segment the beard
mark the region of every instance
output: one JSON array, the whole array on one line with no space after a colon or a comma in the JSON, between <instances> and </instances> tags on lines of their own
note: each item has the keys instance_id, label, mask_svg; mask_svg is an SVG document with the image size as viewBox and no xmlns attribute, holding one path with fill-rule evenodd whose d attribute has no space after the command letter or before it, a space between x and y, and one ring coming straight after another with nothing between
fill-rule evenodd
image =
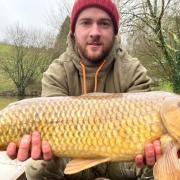
<instances>
[{"instance_id":1,"label":"beard","mask_svg":"<svg viewBox=\"0 0 180 180\"><path fill-rule=\"evenodd\" d=\"M114 42L114 38L109 44L105 46L104 44L101 44L101 48L100 46L101 49L96 52L97 51L93 52L91 51L93 50L88 49L88 43L87 43L84 45L83 45L77 41L76 42L76 46L78 49L80 53L84 58L93 63L98 63L105 59L107 57L111 50ZM91 43L93 43L92 41Z\"/></svg>"}]
</instances>

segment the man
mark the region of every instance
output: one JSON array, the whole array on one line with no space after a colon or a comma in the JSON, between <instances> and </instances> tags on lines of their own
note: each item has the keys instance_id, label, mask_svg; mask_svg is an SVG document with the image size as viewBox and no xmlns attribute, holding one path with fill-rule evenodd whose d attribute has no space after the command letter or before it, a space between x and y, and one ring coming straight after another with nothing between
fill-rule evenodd
<instances>
[{"instance_id":1,"label":"man","mask_svg":"<svg viewBox=\"0 0 180 180\"><path fill-rule=\"evenodd\" d=\"M71 31L68 37L68 46L66 52L52 63L44 74L42 81L42 96L76 96L93 92L107 92L112 93L149 91L151 81L146 73L146 69L142 66L138 60L131 57L123 50L121 49L119 40L117 35L119 23L119 15L116 5L110 0L76 0L73 7L71 17ZM53 156L50 145L46 142L41 142L41 137L38 132L34 132L32 136L26 135L23 137L17 154L16 153L17 149L15 143L10 143L7 149L7 154L12 157L17 155L19 160L26 160L29 156L29 150L31 153L31 157L37 161L32 160L26 168L26 175L29 180L53 179L76 179L89 180L101 177L106 177L112 179L152 179L152 175L150 167L141 169L136 167L143 167L143 155L140 154L135 157L135 163L113 163L103 164L74 175L68 176L63 174L63 170L68 160L60 158L53 158ZM145 145L145 150L146 164L151 166L154 165L155 161L161 154L161 150L159 141L156 141L152 144ZM44 160L48 160L50 161L37 160L41 158L41 155ZM150 171L149 175L147 171Z\"/></svg>"}]
</instances>

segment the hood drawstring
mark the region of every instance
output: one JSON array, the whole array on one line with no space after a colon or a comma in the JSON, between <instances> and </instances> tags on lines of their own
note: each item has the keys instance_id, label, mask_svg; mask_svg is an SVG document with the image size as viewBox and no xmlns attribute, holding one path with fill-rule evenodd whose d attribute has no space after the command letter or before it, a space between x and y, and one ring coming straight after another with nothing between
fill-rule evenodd
<instances>
[{"instance_id":1,"label":"hood drawstring","mask_svg":"<svg viewBox=\"0 0 180 180\"><path fill-rule=\"evenodd\" d=\"M81 60L80 63L80 64L82 68L83 78L83 93L86 94L87 94L87 88L86 77L86 73L85 66L82 62Z\"/></svg>"},{"instance_id":2,"label":"hood drawstring","mask_svg":"<svg viewBox=\"0 0 180 180\"><path fill-rule=\"evenodd\" d=\"M87 88L86 73L86 68L84 64L83 65L82 61L80 61L80 64L82 68L83 78L83 91L84 95L87 94ZM97 90L98 76L101 69L102 69L106 62L106 60L104 60L101 64L96 71L95 76L95 77L94 92L98 91Z\"/></svg>"},{"instance_id":3,"label":"hood drawstring","mask_svg":"<svg viewBox=\"0 0 180 180\"><path fill-rule=\"evenodd\" d=\"M106 62L106 60L104 60L101 64L96 71L95 75L95 79L94 92L97 92L97 86L98 76L101 69L102 69Z\"/></svg>"}]
</instances>

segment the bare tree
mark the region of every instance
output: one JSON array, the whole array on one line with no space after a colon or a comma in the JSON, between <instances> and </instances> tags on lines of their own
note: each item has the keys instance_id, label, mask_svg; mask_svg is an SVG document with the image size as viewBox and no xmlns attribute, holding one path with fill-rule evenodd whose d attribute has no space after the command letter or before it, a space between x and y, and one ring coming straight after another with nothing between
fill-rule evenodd
<instances>
[{"instance_id":1,"label":"bare tree","mask_svg":"<svg viewBox=\"0 0 180 180\"><path fill-rule=\"evenodd\" d=\"M177 84L180 84L180 81L179 75L180 69L178 65L179 61L178 55L179 51L178 46L177 39L179 39L178 33L179 29L179 23L175 23L172 30L168 23L175 22L178 16L175 12L179 12L180 7L178 0L140 0L135 2L131 0L127 1L127 9L121 13L123 13L122 18L124 17L126 19L123 27L128 31L132 38L132 35L136 41L136 46L143 42L146 46L147 49L143 53L149 53L149 57L155 61L149 61L161 68L163 73L163 77L172 83L174 91L180 91L180 85L178 87ZM175 39L176 41L176 47L175 44ZM137 47L142 47L141 45ZM121 4L121 1L118 2Z\"/></svg>"},{"instance_id":2,"label":"bare tree","mask_svg":"<svg viewBox=\"0 0 180 180\"><path fill-rule=\"evenodd\" d=\"M21 26L17 24L15 27L11 28L7 31L8 33L8 38L9 42L12 46L12 51L8 53L10 55L5 57L1 56L2 61L0 65L1 69L5 72L14 83L17 89L17 94L20 96L24 96L26 87L30 84L30 82L37 78L45 69L48 65L50 60L51 60L51 54L49 51L50 47L47 47L47 43L49 46L49 42L46 42L48 38L43 35L42 33L35 31L28 31L26 30ZM47 39L44 41L43 43L43 39Z\"/></svg>"},{"instance_id":3,"label":"bare tree","mask_svg":"<svg viewBox=\"0 0 180 180\"><path fill-rule=\"evenodd\" d=\"M67 44L67 36L69 32L70 28L70 18L71 8L74 0L64 0L63 2L63 4L61 0L57 0L56 2L56 6L50 8L49 12L47 12L46 16L46 20L47 24L51 26L54 30L56 36L53 48L53 58L56 58L65 51Z\"/></svg>"},{"instance_id":4,"label":"bare tree","mask_svg":"<svg viewBox=\"0 0 180 180\"><path fill-rule=\"evenodd\" d=\"M51 26L56 32L60 32L59 31L67 16L70 16L71 11L71 7L73 3L73 0L63 0L63 3L62 0L58 0L56 1L56 5L55 7L51 7L47 13L45 17L46 19L47 24Z\"/></svg>"},{"instance_id":5,"label":"bare tree","mask_svg":"<svg viewBox=\"0 0 180 180\"><path fill-rule=\"evenodd\" d=\"M58 58L60 54L61 54L66 50L67 44L67 36L69 32L70 28L69 17L67 16L63 24L62 25L61 30L60 28L58 35L57 33L56 39L54 45L54 53L53 57L56 58Z\"/></svg>"}]
</instances>

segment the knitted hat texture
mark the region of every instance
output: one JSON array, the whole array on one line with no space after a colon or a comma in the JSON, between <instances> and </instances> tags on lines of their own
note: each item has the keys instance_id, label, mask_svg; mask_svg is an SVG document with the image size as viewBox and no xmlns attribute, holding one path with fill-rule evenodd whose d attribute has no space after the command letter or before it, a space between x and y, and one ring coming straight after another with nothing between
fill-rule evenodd
<instances>
[{"instance_id":1,"label":"knitted hat texture","mask_svg":"<svg viewBox=\"0 0 180 180\"><path fill-rule=\"evenodd\" d=\"M100 8L106 12L108 13L112 20L114 28L115 36L118 32L119 24L119 13L116 4L112 1L114 0L75 0L72 10L71 14L70 23L71 32L74 33L75 29L75 26L78 16L82 10L83 10L89 7L95 7Z\"/></svg>"}]
</instances>

